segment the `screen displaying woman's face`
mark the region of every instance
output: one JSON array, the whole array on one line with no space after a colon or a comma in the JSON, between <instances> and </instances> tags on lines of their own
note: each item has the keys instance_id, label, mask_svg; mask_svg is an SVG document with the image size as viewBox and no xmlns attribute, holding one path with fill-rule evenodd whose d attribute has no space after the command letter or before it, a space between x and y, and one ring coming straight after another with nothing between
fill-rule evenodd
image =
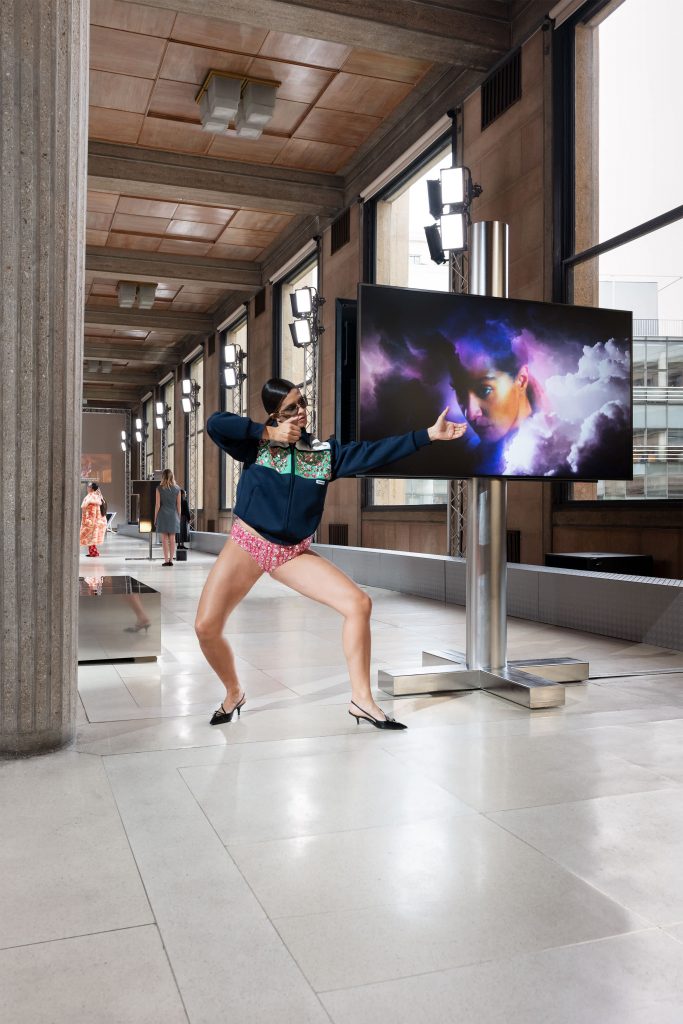
<instances>
[{"instance_id":1,"label":"screen displaying woman's face","mask_svg":"<svg viewBox=\"0 0 683 1024\"><path fill-rule=\"evenodd\" d=\"M513 430L532 413L527 396L528 367L521 367L516 377L498 369L484 357L469 359L461 355L461 367L454 382L457 399L463 414L472 428L482 441L493 443L499 441Z\"/></svg>"}]
</instances>

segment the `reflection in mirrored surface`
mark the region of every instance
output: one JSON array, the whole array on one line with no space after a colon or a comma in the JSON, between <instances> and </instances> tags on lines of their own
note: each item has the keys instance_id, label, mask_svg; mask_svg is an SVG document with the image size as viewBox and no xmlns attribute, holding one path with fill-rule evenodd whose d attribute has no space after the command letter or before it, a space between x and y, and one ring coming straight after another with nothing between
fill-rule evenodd
<instances>
[{"instance_id":1,"label":"reflection in mirrored surface","mask_svg":"<svg viewBox=\"0 0 683 1024\"><path fill-rule=\"evenodd\" d=\"M78 662L159 656L161 652L161 615L160 594L147 585L129 576L103 576L79 577L79 635Z\"/></svg>"}]
</instances>

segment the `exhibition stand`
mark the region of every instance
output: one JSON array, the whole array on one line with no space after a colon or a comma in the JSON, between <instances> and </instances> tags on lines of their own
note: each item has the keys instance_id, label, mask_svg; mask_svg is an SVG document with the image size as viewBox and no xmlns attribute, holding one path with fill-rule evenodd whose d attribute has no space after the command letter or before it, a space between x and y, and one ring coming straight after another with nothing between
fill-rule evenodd
<instances>
[{"instance_id":1,"label":"exhibition stand","mask_svg":"<svg viewBox=\"0 0 683 1024\"><path fill-rule=\"evenodd\" d=\"M506 662L507 628L506 481L498 479L477 478L468 480L467 507L467 556L466 651L434 650L422 652L423 667L415 670L379 670L378 687L391 695L400 695L481 689L532 709L560 706L565 702L564 683L585 681L589 674L589 663L566 657ZM508 225L498 222L479 222L472 225L470 276L470 294L508 298Z\"/></svg>"}]
</instances>

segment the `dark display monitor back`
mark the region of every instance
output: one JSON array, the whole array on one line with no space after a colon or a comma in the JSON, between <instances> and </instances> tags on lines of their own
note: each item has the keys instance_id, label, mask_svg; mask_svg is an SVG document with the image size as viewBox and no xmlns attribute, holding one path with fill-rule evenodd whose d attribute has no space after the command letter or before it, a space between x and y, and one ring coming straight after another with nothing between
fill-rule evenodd
<instances>
[{"instance_id":1,"label":"dark display monitor back","mask_svg":"<svg viewBox=\"0 0 683 1024\"><path fill-rule=\"evenodd\" d=\"M451 478L479 477L632 480L632 313L623 311L368 285L359 286L358 331L358 438L370 441L431 425L446 406L449 420L468 423L464 436L457 441L436 443L371 475L380 477Z\"/></svg>"}]
</instances>

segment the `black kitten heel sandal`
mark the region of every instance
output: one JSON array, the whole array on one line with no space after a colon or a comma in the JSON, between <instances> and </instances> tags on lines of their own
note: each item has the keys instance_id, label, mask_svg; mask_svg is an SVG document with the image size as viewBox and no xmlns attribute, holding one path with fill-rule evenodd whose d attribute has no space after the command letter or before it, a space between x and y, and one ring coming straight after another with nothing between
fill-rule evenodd
<instances>
[{"instance_id":1,"label":"black kitten heel sandal","mask_svg":"<svg viewBox=\"0 0 683 1024\"><path fill-rule=\"evenodd\" d=\"M407 726L386 715L383 719L376 719L353 701L350 701L352 705L362 712L359 716L350 710L348 714L355 718L358 725L361 720L365 720L378 729L399 730L405 730Z\"/></svg>"},{"instance_id":2,"label":"black kitten heel sandal","mask_svg":"<svg viewBox=\"0 0 683 1024\"><path fill-rule=\"evenodd\" d=\"M231 722L231 721L236 710L239 719L241 713L241 709L244 705L246 701L246 695L244 692L241 698L237 704L227 713L222 702L219 707L213 714L209 725L218 725Z\"/></svg>"}]
</instances>

